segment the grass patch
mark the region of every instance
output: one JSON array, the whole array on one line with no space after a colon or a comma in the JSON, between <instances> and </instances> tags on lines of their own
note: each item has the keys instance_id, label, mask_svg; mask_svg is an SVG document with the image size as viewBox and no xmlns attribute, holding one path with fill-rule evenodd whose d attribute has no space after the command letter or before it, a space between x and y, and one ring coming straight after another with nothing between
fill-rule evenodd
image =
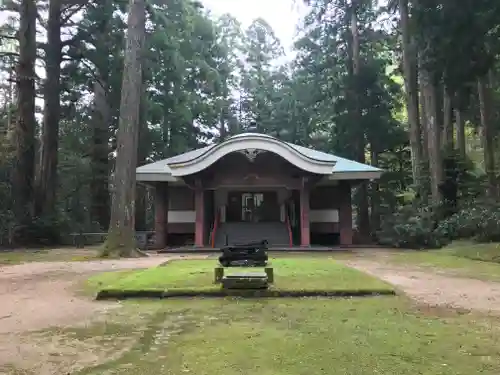
<instances>
[{"instance_id":1,"label":"grass patch","mask_svg":"<svg viewBox=\"0 0 500 375\"><path fill-rule=\"evenodd\" d=\"M123 279L137 271L131 270L118 270L120 271L115 271L103 273L97 275L90 278L83 283L78 290L81 294L90 296L96 294L96 292L107 287L109 285L114 283L118 280Z\"/></svg>"},{"instance_id":2,"label":"grass patch","mask_svg":"<svg viewBox=\"0 0 500 375\"><path fill-rule=\"evenodd\" d=\"M456 256L478 261L498 263L500 264L500 244L496 243L478 244L463 242L458 242L451 245L447 250L450 251Z\"/></svg>"},{"instance_id":3,"label":"grass patch","mask_svg":"<svg viewBox=\"0 0 500 375\"><path fill-rule=\"evenodd\" d=\"M260 373L265 375L334 374L465 375L478 373L496 375L500 366L500 332L497 321L487 317L454 314L443 317L422 314L409 306L406 299L399 297L380 297L371 299L324 299L320 298L248 300L234 299L193 299L189 301L174 299L164 302L125 303L125 309L132 306L136 315L138 308L152 313L144 321L144 330L134 346L119 358L79 371L76 375L90 375L108 373L126 375L153 374L169 374L224 375Z\"/></svg>"},{"instance_id":4,"label":"grass patch","mask_svg":"<svg viewBox=\"0 0 500 375\"><path fill-rule=\"evenodd\" d=\"M61 248L59 249L48 249L34 250L28 249L9 251L0 251L0 265L11 265L32 262L75 261L85 261L97 259L99 254L96 248L89 248L84 250L73 248Z\"/></svg>"},{"instance_id":5,"label":"grass patch","mask_svg":"<svg viewBox=\"0 0 500 375\"><path fill-rule=\"evenodd\" d=\"M389 262L397 264L414 265L426 268L441 269L459 276L474 278L484 280L500 281L500 264L491 260L496 259L494 254L498 251L498 244L475 244L463 242L458 242L439 250L425 251L393 251L385 253Z\"/></svg>"},{"instance_id":6,"label":"grass patch","mask_svg":"<svg viewBox=\"0 0 500 375\"><path fill-rule=\"evenodd\" d=\"M394 290L389 284L353 269L340 264L329 258L305 258L294 257L274 259L271 261L274 268L275 280L268 292L249 293L258 296L277 296L282 294L286 296L317 295L342 295L393 294ZM204 295L210 296L231 295L229 291L221 292L221 286L214 283L214 268L217 262L213 260L184 260L171 262L164 266L126 273L105 273L91 278L88 282L90 289L98 285L102 296L112 297L119 293L130 296L137 296L137 292L141 292L141 296L148 297L189 296ZM226 270L227 275L242 270L237 268L231 268Z\"/></svg>"}]
</instances>

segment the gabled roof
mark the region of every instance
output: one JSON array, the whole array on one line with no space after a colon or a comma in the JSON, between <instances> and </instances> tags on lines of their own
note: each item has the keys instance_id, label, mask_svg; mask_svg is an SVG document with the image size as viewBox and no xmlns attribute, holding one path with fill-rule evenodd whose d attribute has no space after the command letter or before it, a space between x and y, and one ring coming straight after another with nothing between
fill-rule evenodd
<instances>
[{"instance_id":1,"label":"gabled roof","mask_svg":"<svg viewBox=\"0 0 500 375\"><path fill-rule=\"evenodd\" d=\"M372 166L360 163L331 154L282 141L269 135L254 133L244 133L229 138L223 142L191 151L137 168L137 180L142 181L152 181L153 175L157 178L161 175L170 176L175 180L176 176L183 176L199 172L211 165L222 157L232 152L248 149L257 149L275 153L281 156L299 168L314 173L328 175L330 179L368 179L379 178L383 171Z\"/></svg>"}]
</instances>

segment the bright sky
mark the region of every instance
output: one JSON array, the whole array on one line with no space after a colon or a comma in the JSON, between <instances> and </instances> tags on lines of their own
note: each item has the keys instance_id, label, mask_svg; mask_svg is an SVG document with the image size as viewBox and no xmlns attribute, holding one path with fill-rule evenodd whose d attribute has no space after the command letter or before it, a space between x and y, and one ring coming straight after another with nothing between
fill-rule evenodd
<instances>
[{"instance_id":1,"label":"bright sky","mask_svg":"<svg viewBox=\"0 0 500 375\"><path fill-rule=\"evenodd\" d=\"M201 0L204 5L216 15L220 15L226 13L230 13L242 23L243 27L247 27L253 20L260 17L267 21L273 29L287 51L291 49L296 32L296 28L299 21L304 14L306 8L302 0ZM8 14L0 14L0 24L4 22Z\"/></svg>"},{"instance_id":2,"label":"bright sky","mask_svg":"<svg viewBox=\"0 0 500 375\"><path fill-rule=\"evenodd\" d=\"M256 18L263 18L273 29L287 52L291 50L294 38L296 34L296 28L299 21L304 13L305 7L302 0L202 0L203 4L216 15L220 15L226 13L230 13L242 23L243 27L247 27Z\"/></svg>"}]
</instances>

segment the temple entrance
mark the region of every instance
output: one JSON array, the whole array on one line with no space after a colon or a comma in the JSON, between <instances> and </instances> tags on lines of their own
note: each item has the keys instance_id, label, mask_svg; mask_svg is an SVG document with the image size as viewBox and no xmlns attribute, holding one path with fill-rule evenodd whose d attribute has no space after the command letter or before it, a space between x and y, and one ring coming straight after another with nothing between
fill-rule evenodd
<instances>
[{"instance_id":1,"label":"temple entrance","mask_svg":"<svg viewBox=\"0 0 500 375\"><path fill-rule=\"evenodd\" d=\"M278 197L277 192L272 191L260 192L238 192L234 191L228 193L228 200L226 221L231 222L275 222L280 221L280 208L278 202Z\"/></svg>"}]
</instances>

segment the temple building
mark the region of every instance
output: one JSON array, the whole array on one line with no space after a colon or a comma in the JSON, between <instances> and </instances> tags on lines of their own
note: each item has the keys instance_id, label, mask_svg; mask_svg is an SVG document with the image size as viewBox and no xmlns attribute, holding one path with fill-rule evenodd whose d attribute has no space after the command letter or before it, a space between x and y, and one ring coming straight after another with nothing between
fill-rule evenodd
<instances>
[{"instance_id":1,"label":"temple building","mask_svg":"<svg viewBox=\"0 0 500 375\"><path fill-rule=\"evenodd\" d=\"M136 172L137 182L155 187L155 239L157 248L176 247L190 245L200 248L218 248L227 244L243 243L267 239L270 247L347 246L353 243L353 228L351 191L359 182L380 178L383 170L333 155L285 142L271 136L257 133L244 133L229 138L222 142L139 167Z\"/></svg>"}]
</instances>

